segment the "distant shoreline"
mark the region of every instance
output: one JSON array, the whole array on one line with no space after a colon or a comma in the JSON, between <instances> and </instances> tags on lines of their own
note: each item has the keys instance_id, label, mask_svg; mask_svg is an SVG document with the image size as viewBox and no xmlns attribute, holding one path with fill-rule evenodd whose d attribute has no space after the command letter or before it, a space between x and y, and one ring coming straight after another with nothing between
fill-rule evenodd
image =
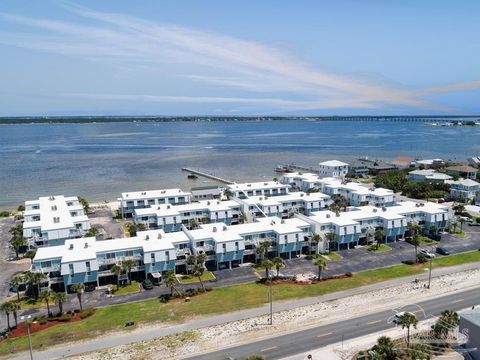
<instances>
[{"instance_id":1,"label":"distant shoreline","mask_svg":"<svg viewBox=\"0 0 480 360\"><path fill-rule=\"evenodd\" d=\"M143 123L184 122L201 122L242 121L271 121L294 120L317 121L369 121L410 122L421 122L463 120L475 120L480 121L480 115L456 115L440 116L442 115L420 116L411 115L403 116L399 115L383 116L363 116L358 116L60 116L44 117L0 117L0 125L37 124L83 124L106 123L124 123L139 122Z\"/></svg>"}]
</instances>

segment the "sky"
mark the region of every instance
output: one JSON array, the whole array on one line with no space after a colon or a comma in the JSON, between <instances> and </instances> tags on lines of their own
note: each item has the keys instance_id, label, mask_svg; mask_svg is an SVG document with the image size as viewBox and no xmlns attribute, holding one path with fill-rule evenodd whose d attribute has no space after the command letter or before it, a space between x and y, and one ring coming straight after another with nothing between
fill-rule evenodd
<instances>
[{"instance_id":1,"label":"sky","mask_svg":"<svg viewBox=\"0 0 480 360\"><path fill-rule=\"evenodd\" d=\"M307 115L480 114L480 29L478 25L479 1L377 0L352 1L284 0L211 0L61 1L1 0L0 9L0 116L127 115Z\"/></svg>"}]
</instances>

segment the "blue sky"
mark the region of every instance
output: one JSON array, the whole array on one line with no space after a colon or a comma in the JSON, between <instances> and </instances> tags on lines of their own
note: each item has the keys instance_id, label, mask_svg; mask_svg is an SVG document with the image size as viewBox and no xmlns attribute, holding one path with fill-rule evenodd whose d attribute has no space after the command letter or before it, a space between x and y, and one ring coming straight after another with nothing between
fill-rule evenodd
<instances>
[{"instance_id":1,"label":"blue sky","mask_svg":"<svg viewBox=\"0 0 480 360\"><path fill-rule=\"evenodd\" d=\"M211 0L171 1L52 1L2 0L0 7L0 116L43 115L243 115L266 114L280 115L297 114L480 114L480 52L479 1L305 1L269 0L215 1Z\"/></svg>"}]
</instances>

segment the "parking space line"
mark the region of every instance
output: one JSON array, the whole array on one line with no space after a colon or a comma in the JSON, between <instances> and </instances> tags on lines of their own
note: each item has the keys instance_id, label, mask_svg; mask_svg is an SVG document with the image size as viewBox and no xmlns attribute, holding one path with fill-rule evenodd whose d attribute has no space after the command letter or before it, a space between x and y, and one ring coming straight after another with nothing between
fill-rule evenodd
<instances>
[{"instance_id":1,"label":"parking space line","mask_svg":"<svg viewBox=\"0 0 480 360\"><path fill-rule=\"evenodd\" d=\"M276 349L277 347L278 349L278 346L274 346L272 347L271 347L260 350L261 352L265 352Z\"/></svg>"},{"instance_id":2,"label":"parking space line","mask_svg":"<svg viewBox=\"0 0 480 360\"><path fill-rule=\"evenodd\" d=\"M317 338L319 338L331 335L334 333L330 332L329 333L325 333L323 334L317 335Z\"/></svg>"}]
</instances>

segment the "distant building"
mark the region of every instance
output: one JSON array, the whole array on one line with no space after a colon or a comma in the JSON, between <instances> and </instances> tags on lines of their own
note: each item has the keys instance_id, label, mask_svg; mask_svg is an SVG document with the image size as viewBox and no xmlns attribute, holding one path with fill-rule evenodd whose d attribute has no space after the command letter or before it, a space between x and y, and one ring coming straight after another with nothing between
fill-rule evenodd
<instances>
[{"instance_id":1,"label":"distant building","mask_svg":"<svg viewBox=\"0 0 480 360\"><path fill-rule=\"evenodd\" d=\"M256 182L250 183L230 184L225 186L231 191L233 197L242 198L253 196L273 196L286 195L289 191L290 185L280 183L276 181L270 181L266 182Z\"/></svg>"},{"instance_id":2,"label":"distant building","mask_svg":"<svg viewBox=\"0 0 480 360\"><path fill-rule=\"evenodd\" d=\"M364 159L360 158L352 162L349 166L349 175L354 176L363 176L368 174L373 175L381 174L382 173L386 173L390 171L398 170L398 166L386 162L382 160L378 160Z\"/></svg>"},{"instance_id":3,"label":"distant building","mask_svg":"<svg viewBox=\"0 0 480 360\"><path fill-rule=\"evenodd\" d=\"M177 188L173 189L152 190L121 193L121 198L118 199L120 203L120 209L122 217L131 217L135 209L145 208L156 205L169 204L183 204L190 203L191 199L191 193L184 192L180 189Z\"/></svg>"},{"instance_id":4,"label":"distant building","mask_svg":"<svg viewBox=\"0 0 480 360\"><path fill-rule=\"evenodd\" d=\"M452 176L442 173L437 172L436 170L430 169L426 169L422 170L414 170L409 172L407 176L408 180L416 182L423 182L423 181L427 182L436 183L445 183L445 182L453 179Z\"/></svg>"},{"instance_id":5,"label":"distant building","mask_svg":"<svg viewBox=\"0 0 480 360\"><path fill-rule=\"evenodd\" d=\"M331 161L327 161L319 163L319 175L322 177L328 177L343 178L346 176L348 172L348 168L349 164L336 160L329 160Z\"/></svg>"},{"instance_id":6,"label":"distant building","mask_svg":"<svg viewBox=\"0 0 480 360\"><path fill-rule=\"evenodd\" d=\"M459 165L455 166L451 166L446 168L446 172L451 175L474 180L476 178L478 171L478 169L465 165Z\"/></svg>"},{"instance_id":7,"label":"distant building","mask_svg":"<svg viewBox=\"0 0 480 360\"><path fill-rule=\"evenodd\" d=\"M475 309L477 310L473 310L461 313L460 316L459 331L468 335L467 342L464 346L467 349L473 349L469 354L473 360L480 360L480 309Z\"/></svg>"},{"instance_id":8,"label":"distant building","mask_svg":"<svg viewBox=\"0 0 480 360\"><path fill-rule=\"evenodd\" d=\"M88 218L84 212L84 210L77 197L65 197L61 195L55 195L57 196L41 197L37 200L25 201L25 207L23 229L23 235L31 245L38 246L44 246L59 245L64 243L66 239L81 237L91 226Z\"/></svg>"},{"instance_id":9,"label":"distant building","mask_svg":"<svg viewBox=\"0 0 480 360\"><path fill-rule=\"evenodd\" d=\"M476 157L472 157L468 159L468 164L475 167L479 167L480 165L480 156L474 156Z\"/></svg>"},{"instance_id":10,"label":"distant building","mask_svg":"<svg viewBox=\"0 0 480 360\"><path fill-rule=\"evenodd\" d=\"M202 187L195 187L191 189L192 198L194 201L205 200L217 199L221 197L222 191L222 189L218 186L204 186Z\"/></svg>"},{"instance_id":11,"label":"distant building","mask_svg":"<svg viewBox=\"0 0 480 360\"><path fill-rule=\"evenodd\" d=\"M450 184L450 194L452 198L457 199L462 199L465 201L467 201L475 199L480 190L480 183L470 179L461 179L461 180L449 182Z\"/></svg>"},{"instance_id":12,"label":"distant building","mask_svg":"<svg viewBox=\"0 0 480 360\"><path fill-rule=\"evenodd\" d=\"M445 163L443 159L442 159L436 158L438 159L429 159L415 160L410 163L410 165L419 168L417 167L429 168L437 166L441 166L445 165Z\"/></svg>"}]
</instances>

